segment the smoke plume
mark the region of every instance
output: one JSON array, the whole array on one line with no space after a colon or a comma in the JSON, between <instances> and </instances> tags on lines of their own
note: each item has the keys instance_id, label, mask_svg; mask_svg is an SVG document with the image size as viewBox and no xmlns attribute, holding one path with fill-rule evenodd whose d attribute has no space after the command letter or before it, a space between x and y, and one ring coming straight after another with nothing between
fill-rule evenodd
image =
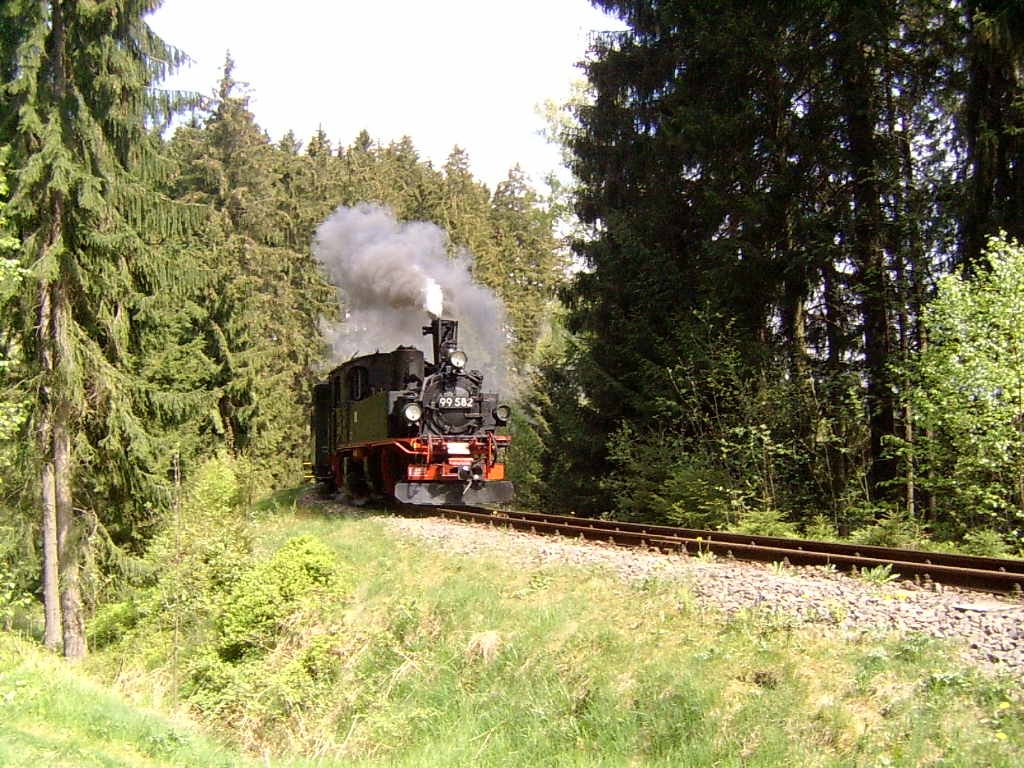
<instances>
[{"instance_id":1,"label":"smoke plume","mask_svg":"<svg viewBox=\"0 0 1024 768\"><path fill-rule=\"evenodd\" d=\"M398 222L388 208L362 202L354 207L339 207L318 227L313 242L313 253L338 288L344 309L344 322L326 330L337 362L378 351L390 352L400 345L422 348L430 359L430 339L422 336L422 327L433 317L443 316L459 320L459 346L469 355L469 367L483 371L486 390L502 392L507 383L505 317L504 306L491 290L474 282L471 275L472 255L465 250L450 259L446 232L429 222Z\"/></svg>"}]
</instances>

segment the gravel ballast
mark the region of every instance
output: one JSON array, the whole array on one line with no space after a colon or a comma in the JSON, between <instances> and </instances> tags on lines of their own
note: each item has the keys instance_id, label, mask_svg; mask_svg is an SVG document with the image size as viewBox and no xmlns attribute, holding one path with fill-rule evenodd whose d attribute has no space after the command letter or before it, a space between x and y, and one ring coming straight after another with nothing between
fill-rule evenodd
<instances>
[{"instance_id":1,"label":"gravel ballast","mask_svg":"<svg viewBox=\"0 0 1024 768\"><path fill-rule=\"evenodd\" d=\"M431 518L415 518L383 515L379 518L398 535L424 541L450 554L499 554L513 565L532 566L555 564L603 567L632 582L656 578L682 581L701 604L732 614L744 609L757 608L774 611L803 623L827 626L846 635L873 632L911 633L945 639L962 646L966 661L993 671L1006 671L1024 678L1024 602L952 588L923 589L907 583L874 584L840 573L830 573L818 568L774 568L759 564L640 552L603 544L572 541L511 530Z\"/></svg>"}]
</instances>

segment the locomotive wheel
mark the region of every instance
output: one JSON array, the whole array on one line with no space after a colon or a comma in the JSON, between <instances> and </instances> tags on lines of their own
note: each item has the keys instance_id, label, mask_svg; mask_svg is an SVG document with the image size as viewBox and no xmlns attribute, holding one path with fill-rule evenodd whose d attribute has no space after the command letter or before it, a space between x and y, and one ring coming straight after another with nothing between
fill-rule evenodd
<instances>
[{"instance_id":1,"label":"locomotive wheel","mask_svg":"<svg viewBox=\"0 0 1024 768\"><path fill-rule=\"evenodd\" d=\"M381 465L382 455L379 450L373 450L367 457L365 462L367 483L369 489L379 494L384 493L382 471Z\"/></svg>"},{"instance_id":2,"label":"locomotive wheel","mask_svg":"<svg viewBox=\"0 0 1024 768\"><path fill-rule=\"evenodd\" d=\"M387 498L393 498L395 483L405 479L405 465L402 457L397 451L384 448L370 455L367 460L367 477L369 481L369 487L375 492Z\"/></svg>"},{"instance_id":3,"label":"locomotive wheel","mask_svg":"<svg viewBox=\"0 0 1024 768\"><path fill-rule=\"evenodd\" d=\"M345 489L353 496L359 498L367 496L370 490L367 477L366 468L364 462L350 458L345 459L344 478Z\"/></svg>"},{"instance_id":4,"label":"locomotive wheel","mask_svg":"<svg viewBox=\"0 0 1024 768\"><path fill-rule=\"evenodd\" d=\"M405 475L406 459L395 450L384 452L381 463L382 475L382 489L384 494L390 498L393 498L395 493L395 483L405 481Z\"/></svg>"}]
</instances>

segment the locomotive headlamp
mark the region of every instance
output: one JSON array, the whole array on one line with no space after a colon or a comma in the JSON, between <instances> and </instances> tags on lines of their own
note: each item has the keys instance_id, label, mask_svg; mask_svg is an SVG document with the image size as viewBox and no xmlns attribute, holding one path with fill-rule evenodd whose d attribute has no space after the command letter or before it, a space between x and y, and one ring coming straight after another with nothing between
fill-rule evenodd
<instances>
[{"instance_id":1,"label":"locomotive headlamp","mask_svg":"<svg viewBox=\"0 0 1024 768\"><path fill-rule=\"evenodd\" d=\"M452 352L449 358L450 362L456 369L460 369L464 368L468 360L466 353L460 350L457 350Z\"/></svg>"},{"instance_id":2,"label":"locomotive headlamp","mask_svg":"<svg viewBox=\"0 0 1024 768\"><path fill-rule=\"evenodd\" d=\"M494 409L493 414L496 421L500 424L504 424L509 421L511 414L511 407L505 404L500 404Z\"/></svg>"},{"instance_id":3,"label":"locomotive headlamp","mask_svg":"<svg viewBox=\"0 0 1024 768\"><path fill-rule=\"evenodd\" d=\"M417 402L409 402L403 409L403 416L410 422L417 422L422 418L423 412L422 407Z\"/></svg>"}]
</instances>

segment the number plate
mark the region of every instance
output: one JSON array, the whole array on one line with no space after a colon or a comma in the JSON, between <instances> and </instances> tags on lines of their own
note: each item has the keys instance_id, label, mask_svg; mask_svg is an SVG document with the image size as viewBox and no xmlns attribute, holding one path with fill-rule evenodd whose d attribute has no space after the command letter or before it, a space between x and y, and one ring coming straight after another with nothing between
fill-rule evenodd
<instances>
[{"instance_id":1,"label":"number plate","mask_svg":"<svg viewBox=\"0 0 1024 768\"><path fill-rule=\"evenodd\" d=\"M444 393L437 398L437 407L443 409L462 409L467 410L475 408L476 402L474 397L467 395L461 395L448 393Z\"/></svg>"}]
</instances>

